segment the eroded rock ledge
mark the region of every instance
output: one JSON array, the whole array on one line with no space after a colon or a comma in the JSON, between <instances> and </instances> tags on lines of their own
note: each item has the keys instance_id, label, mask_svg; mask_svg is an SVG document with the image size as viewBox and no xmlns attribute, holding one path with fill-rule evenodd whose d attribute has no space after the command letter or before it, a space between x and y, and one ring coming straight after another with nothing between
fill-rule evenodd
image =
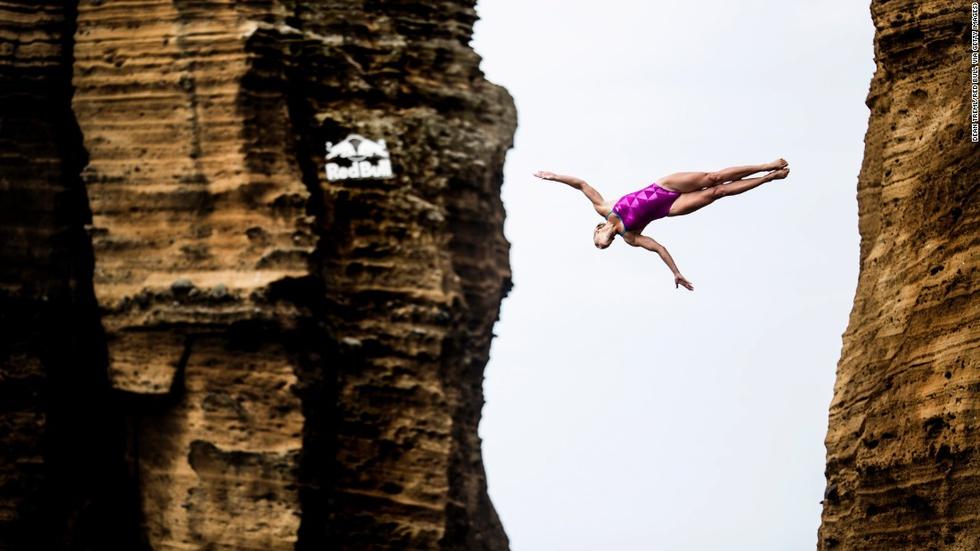
<instances>
[{"instance_id":1,"label":"eroded rock ledge","mask_svg":"<svg viewBox=\"0 0 980 551\"><path fill-rule=\"evenodd\" d=\"M0 65L3 81L3 201L2 318L6 331L0 359L4 459L0 474L0 544L46 534L54 547L156 549L507 549L507 539L486 493L477 427L483 402L482 375L500 302L511 284L499 189L517 118L510 95L484 79L469 41L476 16L473 2L231 1L160 0L51 2L0 2ZM353 133L387 141L394 178L326 181L323 144L337 143Z\"/></svg>"},{"instance_id":2,"label":"eroded rock ledge","mask_svg":"<svg viewBox=\"0 0 980 551\"><path fill-rule=\"evenodd\" d=\"M877 67L866 102L871 110L864 159L858 183L859 224L861 236L859 281L839 363L827 437L827 482L818 548L822 550L974 550L980 548L980 305L977 294L980 247L980 147L970 141L969 3L939 0L921 2L872 0L871 10L876 30L875 49Z\"/></svg>"}]
</instances>

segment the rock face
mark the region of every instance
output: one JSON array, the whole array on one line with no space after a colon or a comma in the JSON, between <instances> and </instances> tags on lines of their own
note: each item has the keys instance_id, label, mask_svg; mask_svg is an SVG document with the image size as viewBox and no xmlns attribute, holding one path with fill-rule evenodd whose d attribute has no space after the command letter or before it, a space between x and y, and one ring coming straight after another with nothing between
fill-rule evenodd
<instances>
[{"instance_id":1,"label":"rock face","mask_svg":"<svg viewBox=\"0 0 980 551\"><path fill-rule=\"evenodd\" d=\"M860 277L838 368L827 438L827 484L818 547L822 550L980 550L980 337L980 303L977 296L980 247L980 146L970 141L969 4L944 0L917 2L872 1L871 9L876 29L875 46L877 67L867 100L871 113L858 189L860 246Z\"/></svg>"},{"instance_id":2,"label":"rock face","mask_svg":"<svg viewBox=\"0 0 980 551\"><path fill-rule=\"evenodd\" d=\"M53 548L110 549L507 549L507 540L487 494L477 429L483 401L482 375L500 302L511 284L499 189L517 118L510 95L482 78L478 57L468 45L476 16L473 1L428 2L141 0L126 3L82 0L75 4L21 0L0 3L0 53L2 121L0 307L5 339L0 347L0 547ZM327 180L325 143L339 144L351 133L384 142L394 176Z\"/></svg>"}]
</instances>

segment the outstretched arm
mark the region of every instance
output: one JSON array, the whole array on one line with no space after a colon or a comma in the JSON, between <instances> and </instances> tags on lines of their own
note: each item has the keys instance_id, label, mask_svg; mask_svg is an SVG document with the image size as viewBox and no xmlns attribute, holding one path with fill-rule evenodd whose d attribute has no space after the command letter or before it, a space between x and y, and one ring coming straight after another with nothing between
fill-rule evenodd
<instances>
[{"instance_id":1,"label":"outstretched arm","mask_svg":"<svg viewBox=\"0 0 980 551\"><path fill-rule=\"evenodd\" d=\"M591 201L596 211L602 216L608 215L608 209L604 209L605 201L599 192L582 179L573 176L561 175L546 171L539 171L533 174L539 178L547 180L560 182L580 191Z\"/></svg>"},{"instance_id":2,"label":"outstretched arm","mask_svg":"<svg viewBox=\"0 0 980 551\"><path fill-rule=\"evenodd\" d=\"M630 245L643 248L657 253L670 269L675 277L675 289L679 284L693 291L693 284L687 280L682 276L667 249L653 239L647 236L637 234L634 232L626 232L624 235L624 241Z\"/></svg>"}]
</instances>

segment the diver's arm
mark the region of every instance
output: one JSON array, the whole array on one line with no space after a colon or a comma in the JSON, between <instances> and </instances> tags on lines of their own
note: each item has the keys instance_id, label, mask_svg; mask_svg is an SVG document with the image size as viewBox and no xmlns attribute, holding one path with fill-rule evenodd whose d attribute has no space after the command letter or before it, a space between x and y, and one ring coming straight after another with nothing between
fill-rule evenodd
<instances>
[{"instance_id":1,"label":"diver's arm","mask_svg":"<svg viewBox=\"0 0 980 551\"><path fill-rule=\"evenodd\" d=\"M599 192L585 181L574 176L556 174L552 172L544 171L538 171L533 175L539 178L563 183L582 192L592 203L594 207L599 214L604 216L608 214L608 208L603 212L602 208L606 202Z\"/></svg>"},{"instance_id":2,"label":"diver's arm","mask_svg":"<svg viewBox=\"0 0 980 551\"><path fill-rule=\"evenodd\" d=\"M684 278L679 271L671 256L665 247L650 237L638 234L634 232L629 231L624 234L624 241L630 245L643 248L657 253L672 272L675 278L675 289L679 284L693 291L693 284Z\"/></svg>"}]
</instances>

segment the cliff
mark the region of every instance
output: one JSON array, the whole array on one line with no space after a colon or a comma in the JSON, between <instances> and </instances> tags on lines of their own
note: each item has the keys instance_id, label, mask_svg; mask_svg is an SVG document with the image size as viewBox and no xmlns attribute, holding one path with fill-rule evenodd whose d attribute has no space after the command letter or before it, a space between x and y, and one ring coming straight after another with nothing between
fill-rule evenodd
<instances>
[{"instance_id":1,"label":"cliff","mask_svg":"<svg viewBox=\"0 0 980 551\"><path fill-rule=\"evenodd\" d=\"M980 148L970 138L970 3L936 0L922 2L873 0L870 5L875 27L876 70L866 102L871 111L858 187L860 246L860 276L838 366L827 436L826 491L818 547L822 550L974 550L980 548L980 371L980 302L977 297L980 214L977 192L980 181Z\"/></svg>"},{"instance_id":2,"label":"cliff","mask_svg":"<svg viewBox=\"0 0 980 551\"><path fill-rule=\"evenodd\" d=\"M3 143L0 274L0 428L0 547L104 549L507 549L507 539L487 495L477 427L483 402L482 374L501 300L510 287L508 244L502 234L501 169L517 123L513 102L505 90L485 81L469 42L476 15L473 1L416 2L135 0L131 2L0 2L0 139ZM391 168L342 179L327 166L336 162Z\"/></svg>"}]
</instances>

